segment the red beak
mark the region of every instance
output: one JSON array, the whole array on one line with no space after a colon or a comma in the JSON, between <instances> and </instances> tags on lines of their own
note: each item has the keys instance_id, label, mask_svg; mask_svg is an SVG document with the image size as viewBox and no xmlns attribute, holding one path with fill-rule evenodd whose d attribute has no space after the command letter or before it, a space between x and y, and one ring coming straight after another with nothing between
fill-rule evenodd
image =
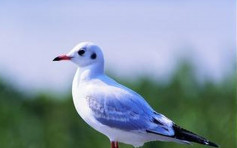
<instances>
[{"instance_id":1,"label":"red beak","mask_svg":"<svg viewBox=\"0 0 237 148\"><path fill-rule=\"evenodd\" d=\"M66 55L62 55L60 56L59 56L53 59L53 61L57 61L66 60L70 60L72 58Z\"/></svg>"}]
</instances>

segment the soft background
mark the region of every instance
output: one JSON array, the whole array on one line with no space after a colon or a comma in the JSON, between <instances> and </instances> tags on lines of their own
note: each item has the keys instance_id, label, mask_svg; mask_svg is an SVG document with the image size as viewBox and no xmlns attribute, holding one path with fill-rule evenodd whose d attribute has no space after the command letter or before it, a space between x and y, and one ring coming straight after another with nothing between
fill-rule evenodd
<instances>
[{"instance_id":1,"label":"soft background","mask_svg":"<svg viewBox=\"0 0 237 148\"><path fill-rule=\"evenodd\" d=\"M178 124L215 142L225 148L237 147L236 108L236 28L236 5L234 0L208 0L190 1L184 0L176 1L172 0L164 1L137 1L133 0L111 1L67 1L63 0L59 1L54 0L48 1L12 1L0 0L0 147L7 148L41 148L48 147L52 148L69 147L109 147L109 139L90 128L77 114L73 106L71 95L71 83L76 67L68 62L52 62L53 58L63 53L67 53L73 46L82 41L92 41L102 47L104 52L107 72L110 76L140 93L151 104L153 108L169 117ZM171 143L157 142L146 143L144 147L160 147L181 148L190 146ZM193 148L204 147L194 143ZM121 144L122 148L131 146Z\"/></svg>"}]
</instances>

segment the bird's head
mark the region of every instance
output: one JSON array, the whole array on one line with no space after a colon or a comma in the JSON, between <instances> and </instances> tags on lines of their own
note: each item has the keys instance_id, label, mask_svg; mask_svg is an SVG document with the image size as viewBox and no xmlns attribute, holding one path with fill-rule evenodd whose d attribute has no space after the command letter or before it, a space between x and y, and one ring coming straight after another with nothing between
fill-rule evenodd
<instances>
[{"instance_id":1,"label":"bird's head","mask_svg":"<svg viewBox=\"0 0 237 148\"><path fill-rule=\"evenodd\" d=\"M100 48L101 47L99 47L93 43L89 42L82 42L77 45L68 53L64 55L58 56L52 60L55 61L69 60L76 64L78 67L82 68L95 65L99 65L103 66L104 62L103 54Z\"/></svg>"}]
</instances>

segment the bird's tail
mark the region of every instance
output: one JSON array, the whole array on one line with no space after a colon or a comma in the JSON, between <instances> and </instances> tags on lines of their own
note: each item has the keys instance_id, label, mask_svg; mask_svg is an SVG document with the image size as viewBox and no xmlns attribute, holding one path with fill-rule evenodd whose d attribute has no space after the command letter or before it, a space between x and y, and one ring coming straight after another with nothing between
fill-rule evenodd
<instances>
[{"instance_id":1,"label":"bird's tail","mask_svg":"<svg viewBox=\"0 0 237 148\"><path fill-rule=\"evenodd\" d=\"M193 142L205 145L216 147L218 147L218 145L213 142L210 141L198 135L191 132L176 125L173 125L173 130L174 128L175 133L174 137L177 139L189 142Z\"/></svg>"}]
</instances>

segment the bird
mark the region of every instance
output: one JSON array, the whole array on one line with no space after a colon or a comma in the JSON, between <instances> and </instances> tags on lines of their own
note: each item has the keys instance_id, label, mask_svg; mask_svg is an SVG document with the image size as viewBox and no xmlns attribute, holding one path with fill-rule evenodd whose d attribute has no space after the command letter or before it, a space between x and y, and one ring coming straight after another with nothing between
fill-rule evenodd
<instances>
[{"instance_id":1,"label":"bird","mask_svg":"<svg viewBox=\"0 0 237 148\"><path fill-rule=\"evenodd\" d=\"M52 61L70 61L75 64L76 64L77 68L72 84L72 92L73 102L77 112L85 122L97 131L108 137L110 141L111 148L119 148L119 142L131 145L135 147L140 147L144 145L144 143L152 141L159 141L174 142L184 144L196 143L214 147L218 147L218 145L199 135L185 129L179 126L171 120L162 114L155 111L146 101L143 97L134 91L116 81L105 74L104 69L104 58L102 50L100 47L92 42L81 42L74 47L69 53L55 57Z\"/></svg>"}]
</instances>

